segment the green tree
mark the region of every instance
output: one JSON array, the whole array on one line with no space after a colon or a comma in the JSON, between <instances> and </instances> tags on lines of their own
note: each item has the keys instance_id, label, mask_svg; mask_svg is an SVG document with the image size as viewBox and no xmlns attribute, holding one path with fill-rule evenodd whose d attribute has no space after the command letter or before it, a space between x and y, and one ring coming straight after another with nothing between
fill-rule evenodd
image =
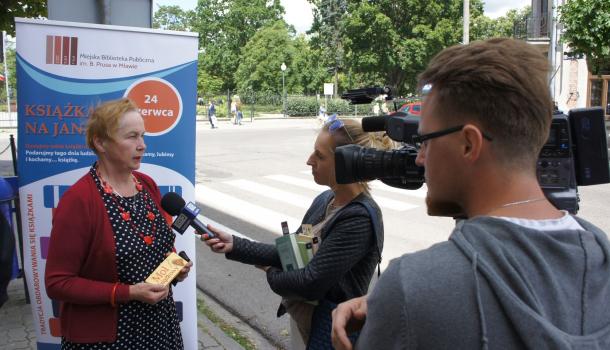
<instances>
[{"instance_id":1,"label":"green tree","mask_svg":"<svg viewBox=\"0 0 610 350\"><path fill-rule=\"evenodd\" d=\"M462 26L463 4L462 0L452 0L432 2L423 0L412 0L398 1L388 0L366 1L351 0L341 29L343 46L345 53L345 66L354 77L352 81L369 85L376 84L389 85L397 89L399 94L414 92L417 75L424 69L431 57L446 47L459 43L462 38ZM471 18L477 18L483 14L483 5L481 0L470 0L470 7Z\"/></svg>"},{"instance_id":2,"label":"green tree","mask_svg":"<svg viewBox=\"0 0 610 350\"><path fill-rule=\"evenodd\" d=\"M563 40L567 42L573 53L586 55L589 69L593 74L600 74L610 71L610 1L606 0L571 0L559 7L560 21L564 27Z\"/></svg>"},{"instance_id":3,"label":"green tree","mask_svg":"<svg viewBox=\"0 0 610 350\"><path fill-rule=\"evenodd\" d=\"M322 63L323 54L320 49L312 48L309 41L305 36L301 35L293 39L294 51L294 55L291 61L290 73L288 77L289 86L288 91L292 93L301 94L310 94L323 93L323 85L329 75L326 66Z\"/></svg>"},{"instance_id":4,"label":"green tree","mask_svg":"<svg viewBox=\"0 0 610 350\"><path fill-rule=\"evenodd\" d=\"M9 87L11 91L11 99L12 103L15 103L17 95L16 82L16 50L7 48L6 53L5 61L7 65L8 75L8 79ZM0 102L5 103L7 95L6 94L6 85L3 80L0 84ZM1 73L4 75L4 71L2 69ZM2 66L0 63L0 67Z\"/></svg>"},{"instance_id":5,"label":"green tree","mask_svg":"<svg viewBox=\"0 0 610 350\"><path fill-rule=\"evenodd\" d=\"M215 95L222 93L223 82L221 78L214 76L207 72L203 68L203 59L204 55L200 54L198 60L197 86L198 95L204 96L208 96Z\"/></svg>"},{"instance_id":6,"label":"green tree","mask_svg":"<svg viewBox=\"0 0 610 350\"><path fill-rule=\"evenodd\" d=\"M238 90L242 95L248 91L254 91L282 95L282 72L280 68L281 64L285 63L287 68L285 72L285 87L287 93L298 94L309 94L322 92L323 83L326 73L325 68L318 65L319 52L311 49L308 40L302 35L294 37L292 30L282 19L270 25L265 27L256 33L243 49L241 55L241 62L235 76Z\"/></svg>"},{"instance_id":7,"label":"green tree","mask_svg":"<svg viewBox=\"0 0 610 350\"><path fill-rule=\"evenodd\" d=\"M169 30L182 31L190 31L195 13L194 11L188 10L184 10L178 6L159 6L153 17L153 28L157 28Z\"/></svg>"},{"instance_id":8,"label":"green tree","mask_svg":"<svg viewBox=\"0 0 610 350\"><path fill-rule=\"evenodd\" d=\"M471 22L470 34L473 40L482 40L495 37L512 37L514 34L514 29L515 23L524 23L526 19L531 13L531 6L526 6L520 10L515 9L511 9L503 16L493 19L486 16L479 16L474 18Z\"/></svg>"},{"instance_id":9,"label":"green tree","mask_svg":"<svg viewBox=\"0 0 610 350\"><path fill-rule=\"evenodd\" d=\"M258 92L275 93L281 94L282 90L282 73L280 69L282 62L286 64L288 68L286 72L289 77L291 70L291 59L294 54L294 46L289 35L286 24L282 21L278 21L272 25L259 30L243 48L241 58L241 62L235 74L235 79L238 91L244 91L250 89Z\"/></svg>"},{"instance_id":10,"label":"green tree","mask_svg":"<svg viewBox=\"0 0 610 350\"><path fill-rule=\"evenodd\" d=\"M15 36L14 17L30 17L34 18L47 16L47 11L46 0L2 0L0 8L0 31L4 30L5 31L12 36Z\"/></svg>"},{"instance_id":11,"label":"green tree","mask_svg":"<svg viewBox=\"0 0 610 350\"><path fill-rule=\"evenodd\" d=\"M244 47L256 32L261 28L282 18L284 11L278 0L269 1L263 0L199 0L195 12L193 23L193 30L199 33L200 47L203 51L202 68L208 75L220 78L223 82L222 89L233 89L237 86L234 77L240 63L240 55Z\"/></svg>"},{"instance_id":12,"label":"green tree","mask_svg":"<svg viewBox=\"0 0 610 350\"><path fill-rule=\"evenodd\" d=\"M333 80L338 91L342 80L342 76L345 69L345 54L343 46L343 39L341 33L348 7L349 0L308 0L313 4L314 20L309 33L313 34L311 38L310 44L313 49L319 53L319 63L327 72L325 81Z\"/></svg>"}]
</instances>

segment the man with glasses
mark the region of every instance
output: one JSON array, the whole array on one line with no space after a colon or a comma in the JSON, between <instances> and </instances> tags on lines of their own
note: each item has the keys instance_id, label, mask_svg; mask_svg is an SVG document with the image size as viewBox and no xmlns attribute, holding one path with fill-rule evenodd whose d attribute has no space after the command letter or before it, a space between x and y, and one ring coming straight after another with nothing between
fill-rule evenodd
<instances>
[{"instance_id":1,"label":"man with glasses","mask_svg":"<svg viewBox=\"0 0 610 350\"><path fill-rule=\"evenodd\" d=\"M540 151L548 137L553 108L547 84L548 62L536 47L512 39L493 39L446 49L434 58L420 78L420 87L428 83L432 87L424 102L418 135L412 140L420 146L416 163L425 167L425 179L428 189L426 200L429 215L461 217L448 241L394 260L383 274L370 295L341 303L333 315L333 343L337 349L351 349L345 331L362 327L356 349L576 349L610 349L610 246L606 234L588 222L557 209L545 198L536 178L536 163Z\"/></svg>"}]
</instances>

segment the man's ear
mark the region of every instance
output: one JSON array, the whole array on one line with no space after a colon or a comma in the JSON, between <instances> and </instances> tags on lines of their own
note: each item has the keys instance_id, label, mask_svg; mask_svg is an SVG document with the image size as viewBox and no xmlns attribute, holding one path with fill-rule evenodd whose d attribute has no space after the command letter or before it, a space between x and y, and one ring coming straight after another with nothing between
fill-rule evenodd
<instances>
[{"instance_id":1,"label":"man's ear","mask_svg":"<svg viewBox=\"0 0 610 350\"><path fill-rule=\"evenodd\" d=\"M462 152L463 157L469 162L473 162L477 161L480 157L483 144L483 137L482 133L478 127L472 124L466 124L461 131L463 139Z\"/></svg>"}]
</instances>

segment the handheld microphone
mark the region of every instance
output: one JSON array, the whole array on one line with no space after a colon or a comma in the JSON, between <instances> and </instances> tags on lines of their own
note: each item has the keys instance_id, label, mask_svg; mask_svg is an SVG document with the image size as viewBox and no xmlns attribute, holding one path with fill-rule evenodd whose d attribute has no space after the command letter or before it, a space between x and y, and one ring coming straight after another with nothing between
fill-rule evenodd
<instances>
[{"instance_id":1,"label":"handheld microphone","mask_svg":"<svg viewBox=\"0 0 610 350\"><path fill-rule=\"evenodd\" d=\"M200 211L200 209L190 201L187 205L181 196L174 192L168 192L162 197L161 206L164 210L172 216L177 216L171 227L182 235L188 227L191 226L197 231L207 234L209 238L214 238L215 234L208 229L197 217Z\"/></svg>"}]
</instances>

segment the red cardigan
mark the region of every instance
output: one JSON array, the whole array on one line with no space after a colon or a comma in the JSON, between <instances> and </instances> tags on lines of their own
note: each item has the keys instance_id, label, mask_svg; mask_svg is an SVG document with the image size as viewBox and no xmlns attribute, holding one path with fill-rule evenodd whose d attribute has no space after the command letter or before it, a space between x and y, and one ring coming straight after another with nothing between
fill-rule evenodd
<instances>
[{"instance_id":1,"label":"red cardigan","mask_svg":"<svg viewBox=\"0 0 610 350\"><path fill-rule=\"evenodd\" d=\"M60 318L62 335L69 341L78 343L115 342L117 334L118 308L113 308L110 303L112 290L118 279L114 234L101 196L91 175L87 173L72 186L62 197L54 214L48 256L46 264L45 282L47 294L50 298L61 302ZM133 173L148 191L161 212L165 214L160 206L160 192L154 181L148 176L138 172ZM116 303L125 303L129 302L129 285L119 284L116 290Z\"/></svg>"}]
</instances>

